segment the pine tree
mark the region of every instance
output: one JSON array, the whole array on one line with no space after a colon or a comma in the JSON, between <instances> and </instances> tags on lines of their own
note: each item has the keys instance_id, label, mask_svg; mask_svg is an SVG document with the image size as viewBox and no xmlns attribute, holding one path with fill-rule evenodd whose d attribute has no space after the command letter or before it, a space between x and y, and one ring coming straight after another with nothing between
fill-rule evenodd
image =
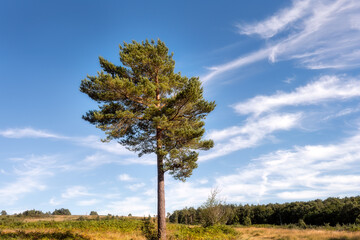
<instances>
[{"instance_id":1,"label":"pine tree","mask_svg":"<svg viewBox=\"0 0 360 240\"><path fill-rule=\"evenodd\" d=\"M174 73L175 62L173 58L173 54L169 54L168 49L162 41L146 41L139 43L134 41L120 45L120 60L123 66L117 66L101 57L99 57L100 64L103 70L95 76L89 76L81 82L80 90L101 105L98 110L92 110L86 113L83 118L105 132L107 141L116 140L130 150L138 152L139 157L145 154L155 153L157 157L158 185L158 239L166 239L164 176L167 171L176 179L184 181L192 174L193 169L197 167L198 152L195 150L207 150L213 147L213 140L202 140L205 131L203 119L215 108L215 102L209 102L204 99L200 80L196 77L188 78L178 73Z\"/></svg>"}]
</instances>

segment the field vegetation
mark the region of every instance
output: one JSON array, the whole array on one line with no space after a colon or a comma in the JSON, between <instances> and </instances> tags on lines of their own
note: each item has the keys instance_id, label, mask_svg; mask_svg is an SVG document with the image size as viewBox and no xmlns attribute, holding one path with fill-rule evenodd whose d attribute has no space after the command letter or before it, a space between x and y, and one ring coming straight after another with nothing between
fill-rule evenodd
<instances>
[{"instance_id":1,"label":"field vegetation","mask_svg":"<svg viewBox=\"0 0 360 240\"><path fill-rule=\"evenodd\" d=\"M156 222L154 218L105 216L99 216L53 215L38 217L33 217L19 215L15 216L0 216L0 239L12 240L19 239L43 240L58 239L98 240L113 239L137 240L156 239ZM168 223L167 228L168 235L167 239L173 240L177 239L184 240L205 240L226 239L230 240L234 239L272 239L285 240L298 239L325 239L340 240L344 239L355 240L360 239L360 227L355 225L312 227L304 228L298 224L293 224L280 226L270 225L256 225L248 226L238 225L234 226L220 225L205 227L198 225L189 225Z\"/></svg>"}]
</instances>

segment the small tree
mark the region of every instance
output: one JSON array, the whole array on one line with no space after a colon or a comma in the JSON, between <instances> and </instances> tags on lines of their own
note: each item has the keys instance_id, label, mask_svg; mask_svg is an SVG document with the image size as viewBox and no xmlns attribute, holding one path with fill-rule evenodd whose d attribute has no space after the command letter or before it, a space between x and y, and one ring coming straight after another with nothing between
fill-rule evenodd
<instances>
[{"instance_id":1,"label":"small tree","mask_svg":"<svg viewBox=\"0 0 360 240\"><path fill-rule=\"evenodd\" d=\"M98 213L95 211L91 211L89 215L94 216L98 216Z\"/></svg>"},{"instance_id":2,"label":"small tree","mask_svg":"<svg viewBox=\"0 0 360 240\"><path fill-rule=\"evenodd\" d=\"M32 217L36 217L45 215L41 210L37 210L33 209L34 210L27 210L22 213L23 216Z\"/></svg>"},{"instance_id":3,"label":"small tree","mask_svg":"<svg viewBox=\"0 0 360 240\"><path fill-rule=\"evenodd\" d=\"M250 226L252 223L250 216L245 216L243 222L244 225L246 226Z\"/></svg>"},{"instance_id":4,"label":"small tree","mask_svg":"<svg viewBox=\"0 0 360 240\"><path fill-rule=\"evenodd\" d=\"M4 210L2 210L1 213L2 216L6 216L7 214L8 213Z\"/></svg>"},{"instance_id":5,"label":"small tree","mask_svg":"<svg viewBox=\"0 0 360 240\"><path fill-rule=\"evenodd\" d=\"M158 199L158 239L166 239L165 192L164 175L167 170L174 178L184 180L192 174L193 169L197 167L198 152L195 150L207 150L213 147L213 140L201 140L205 132L203 119L215 108L215 102L209 102L204 99L200 79L195 77L188 78L174 72L175 63L165 44L159 40L151 42L147 41L140 43L134 41L130 44L124 43L124 46L120 46L120 60L124 66L117 66L100 57L100 64L104 71L99 72L97 76L89 76L81 82L80 90L98 103L100 109L89 111L83 118L105 132L107 141L115 139L130 150L138 152L140 157L145 154L155 153L157 157Z\"/></svg>"},{"instance_id":6,"label":"small tree","mask_svg":"<svg viewBox=\"0 0 360 240\"><path fill-rule=\"evenodd\" d=\"M219 192L219 190L217 189L213 189L210 194L207 200L201 207L201 217L202 225L205 227L212 226L218 224L222 224L226 223L227 219L226 218L226 211L224 207L225 202L221 200L219 200L217 196Z\"/></svg>"},{"instance_id":7,"label":"small tree","mask_svg":"<svg viewBox=\"0 0 360 240\"><path fill-rule=\"evenodd\" d=\"M55 209L53 213L51 214L54 215L71 215L71 213L69 209L66 209L62 208L60 209Z\"/></svg>"}]
</instances>

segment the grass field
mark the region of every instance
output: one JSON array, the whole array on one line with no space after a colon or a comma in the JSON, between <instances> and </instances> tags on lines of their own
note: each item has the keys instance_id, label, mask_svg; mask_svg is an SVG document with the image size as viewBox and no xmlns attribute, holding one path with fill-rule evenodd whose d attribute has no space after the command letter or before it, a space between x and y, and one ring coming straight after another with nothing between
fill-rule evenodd
<instances>
[{"instance_id":1,"label":"grass field","mask_svg":"<svg viewBox=\"0 0 360 240\"><path fill-rule=\"evenodd\" d=\"M38 218L23 218L9 216L0 218L0 239L10 240L25 240L29 239L36 240L64 239L69 240L73 239L82 240L100 240L111 239L138 240L153 239L155 226L154 219L145 221L143 218L130 217L112 217L104 216L100 217L94 216L50 216ZM168 239L193 240L230 239L267 239L282 240L311 239L315 240L319 239L340 240L360 240L360 231L346 231L318 229L291 229L276 227L238 227L220 226L205 228L198 226L190 226L170 223L167 225L168 231Z\"/></svg>"}]
</instances>

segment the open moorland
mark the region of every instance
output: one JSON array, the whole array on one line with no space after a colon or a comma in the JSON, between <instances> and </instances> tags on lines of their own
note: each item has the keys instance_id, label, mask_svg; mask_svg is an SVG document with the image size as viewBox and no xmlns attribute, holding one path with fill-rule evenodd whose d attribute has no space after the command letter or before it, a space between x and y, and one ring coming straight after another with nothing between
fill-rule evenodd
<instances>
[{"instance_id":1,"label":"open moorland","mask_svg":"<svg viewBox=\"0 0 360 240\"><path fill-rule=\"evenodd\" d=\"M62 239L94 240L117 239L133 240L148 239L156 239L156 222L154 218L121 217L111 216L81 216L73 215L71 216L20 217L14 216L2 216L0 223L0 239L35 239L39 240ZM334 240L349 239L360 239L360 232L357 225L353 225L333 227L318 227L303 229L294 225L274 226L270 225L244 226L229 226L221 225L204 228L202 226L167 223L168 239L210 239L284 239L330 239Z\"/></svg>"}]
</instances>

